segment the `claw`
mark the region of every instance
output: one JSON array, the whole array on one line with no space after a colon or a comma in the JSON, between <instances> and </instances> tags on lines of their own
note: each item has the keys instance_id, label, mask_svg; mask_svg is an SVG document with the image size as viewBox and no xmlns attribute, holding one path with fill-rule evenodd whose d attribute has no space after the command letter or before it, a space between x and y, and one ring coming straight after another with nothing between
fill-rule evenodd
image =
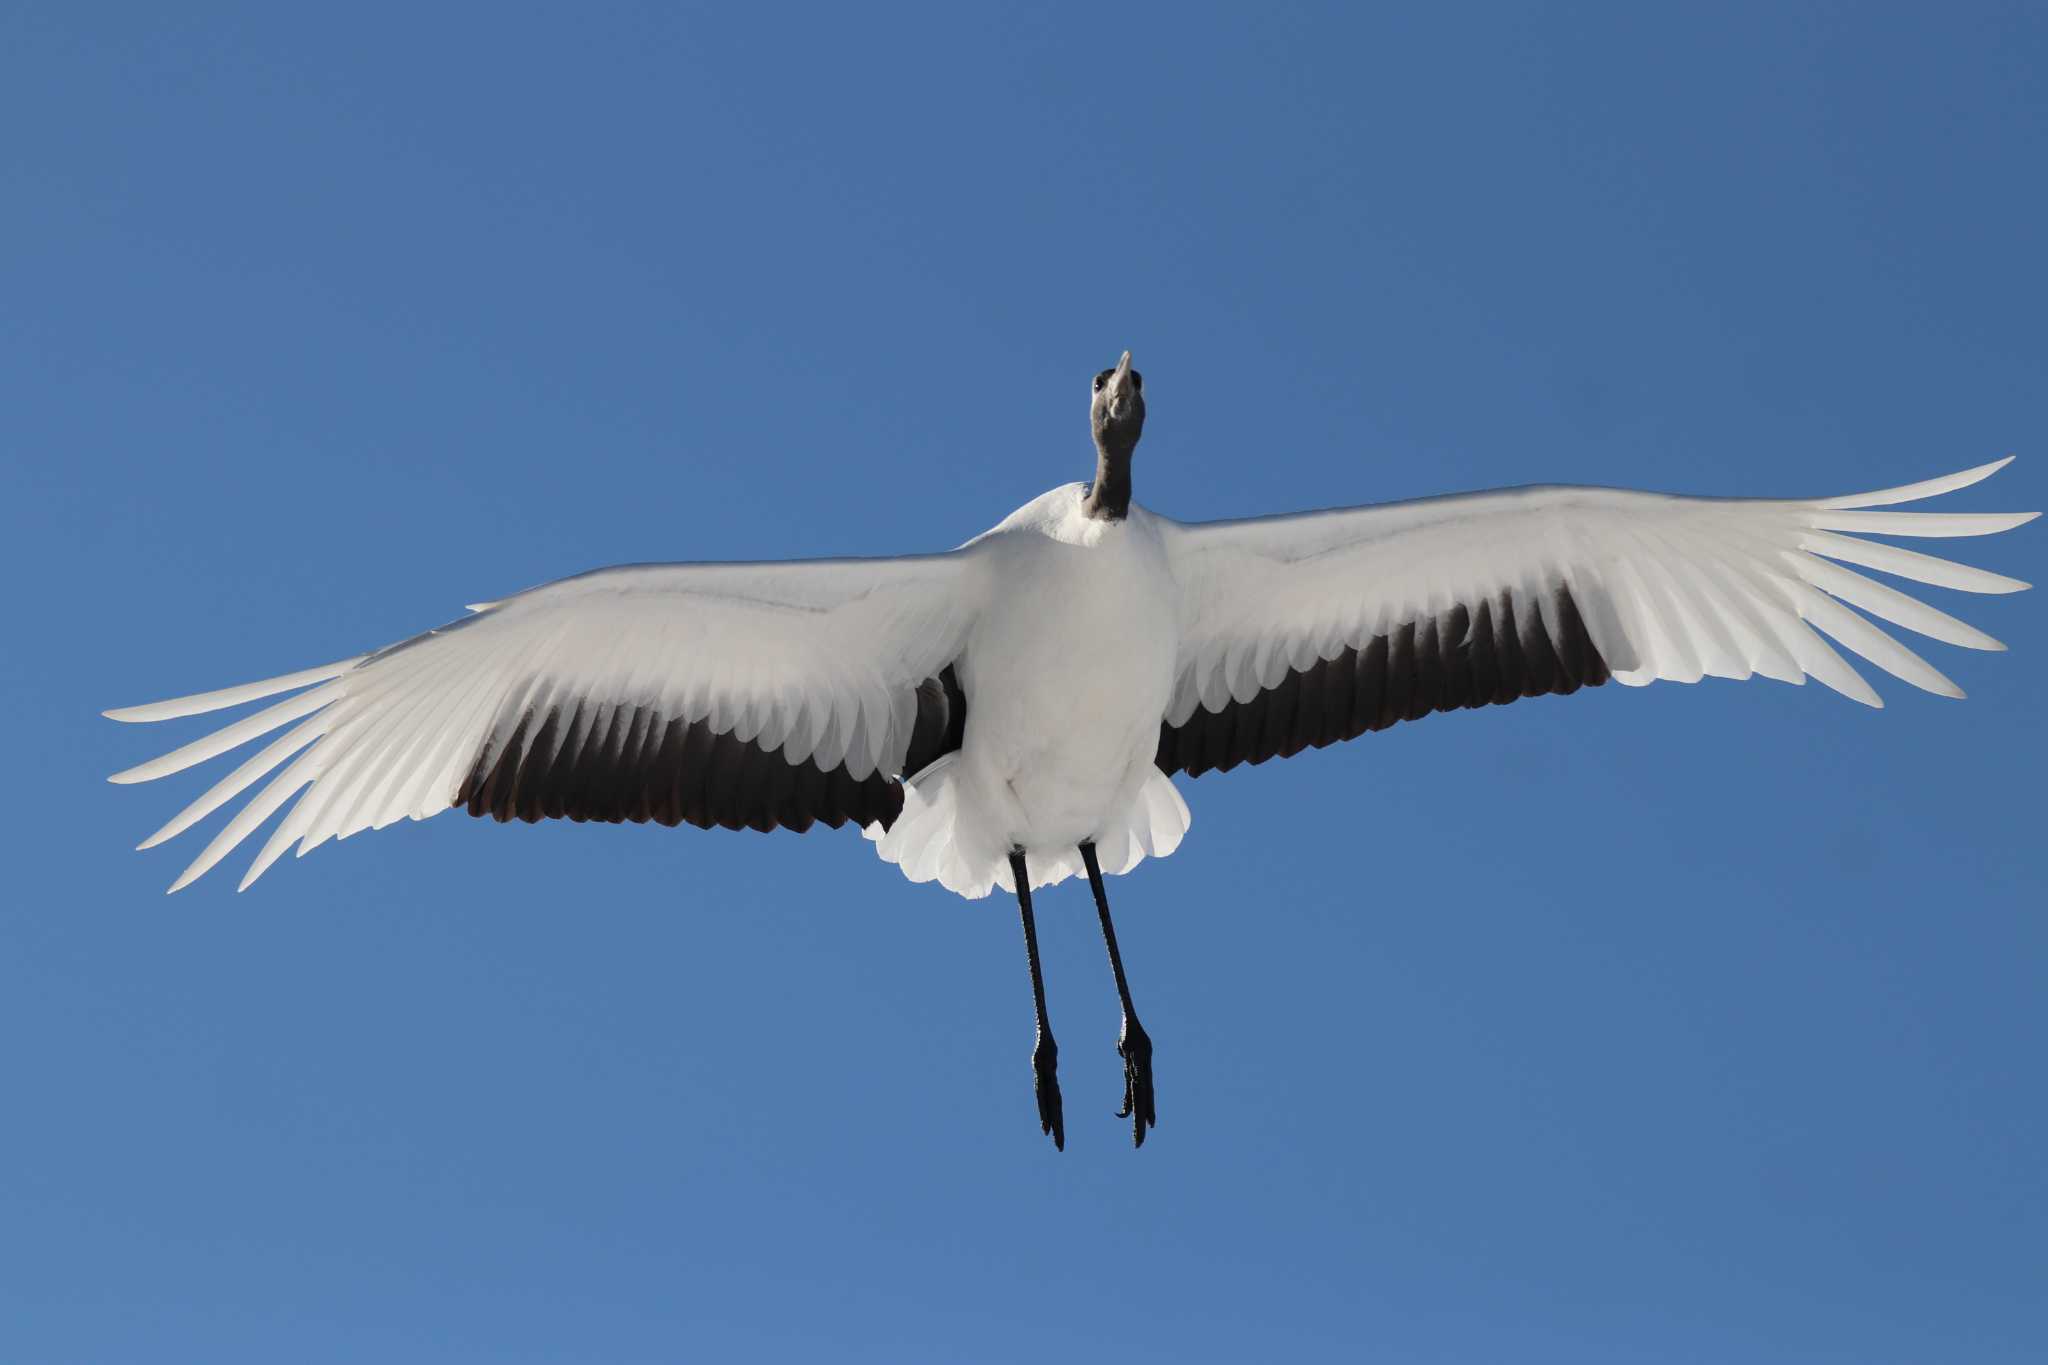
<instances>
[{"instance_id":1,"label":"claw","mask_svg":"<svg viewBox=\"0 0 2048 1365\"><path fill-rule=\"evenodd\" d=\"M1133 1119L1134 1147L1142 1147L1148 1128L1156 1126L1156 1104L1152 1071L1152 1045L1148 1036L1136 1019L1127 1015L1117 1049L1124 1062L1126 1088L1123 1104L1116 1117Z\"/></svg>"},{"instance_id":2,"label":"claw","mask_svg":"<svg viewBox=\"0 0 2048 1365\"><path fill-rule=\"evenodd\" d=\"M1057 1045L1049 1035L1042 1035L1034 1048L1032 1059L1035 1092L1042 1132L1052 1137L1057 1150L1064 1151L1063 1102L1057 1079Z\"/></svg>"}]
</instances>

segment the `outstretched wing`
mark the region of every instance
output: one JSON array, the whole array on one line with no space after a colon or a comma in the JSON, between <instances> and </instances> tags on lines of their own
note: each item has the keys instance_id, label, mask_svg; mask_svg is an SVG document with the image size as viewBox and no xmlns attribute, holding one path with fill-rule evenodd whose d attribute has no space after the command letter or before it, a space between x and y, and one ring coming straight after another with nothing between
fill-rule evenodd
<instances>
[{"instance_id":1,"label":"outstretched wing","mask_svg":"<svg viewBox=\"0 0 2048 1365\"><path fill-rule=\"evenodd\" d=\"M1849 607L1959 646L2002 649L1985 634L1842 563L1964 591L2005 593L2027 583L1863 538L1864 534L1933 537L1984 535L2010 529L2039 515L1870 511L1967 487L2002 469L2007 459L1916 485L1816 501L1704 499L1598 488L1534 487L1278 517L1166 527L1168 552L1182 592L1179 673L1156 758L1162 771L1195 774L1288 755L1429 714L1602 684L1765 676L1800 684L1809 676L1872 707L1882 701L1820 633L1907 682L1947 696L1963 695L1949 679Z\"/></svg>"},{"instance_id":2,"label":"outstretched wing","mask_svg":"<svg viewBox=\"0 0 2048 1365\"><path fill-rule=\"evenodd\" d=\"M365 656L247 686L105 713L116 721L154 721L202 713L301 688L295 695L111 780L136 783L175 773L284 726L293 727L206 792L141 846L171 838L286 765L238 811L171 888L175 891L205 872L281 807L298 798L249 868L244 888L296 840L301 855L328 839L459 806L476 815L788 829L893 820L903 800L897 778L957 746L965 705L951 671L980 590L972 552L915 558L619 567L556 582L477 609L477 614Z\"/></svg>"}]
</instances>

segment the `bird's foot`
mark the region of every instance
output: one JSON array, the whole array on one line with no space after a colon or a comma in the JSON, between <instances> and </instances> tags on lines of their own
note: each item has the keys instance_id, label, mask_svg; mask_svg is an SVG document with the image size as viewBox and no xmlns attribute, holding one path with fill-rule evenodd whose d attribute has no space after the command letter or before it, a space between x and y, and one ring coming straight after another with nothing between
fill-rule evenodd
<instances>
[{"instance_id":1,"label":"bird's foot","mask_svg":"<svg viewBox=\"0 0 2048 1365\"><path fill-rule=\"evenodd\" d=\"M1134 1147L1142 1147L1148 1128L1156 1126L1156 1109L1152 1068L1152 1045L1148 1035L1135 1017L1125 1014L1117 1049L1124 1062L1126 1090L1123 1105L1116 1117L1133 1119Z\"/></svg>"},{"instance_id":2,"label":"bird's foot","mask_svg":"<svg viewBox=\"0 0 2048 1365\"><path fill-rule=\"evenodd\" d=\"M1041 1033L1034 1048L1032 1059L1034 1086L1042 1131L1051 1136L1056 1149L1064 1151L1063 1102L1057 1079L1057 1044L1049 1033Z\"/></svg>"}]
</instances>

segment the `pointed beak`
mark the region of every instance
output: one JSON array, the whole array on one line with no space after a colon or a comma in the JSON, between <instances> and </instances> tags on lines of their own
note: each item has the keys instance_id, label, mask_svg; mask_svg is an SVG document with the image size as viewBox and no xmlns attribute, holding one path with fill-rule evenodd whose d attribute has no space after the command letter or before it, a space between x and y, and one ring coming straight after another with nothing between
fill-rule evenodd
<instances>
[{"instance_id":1,"label":"pointed beak","mask_svg":"<svg viewBox=\"0 0 2048 1365\"><path fill-rule=\"evenodd\" d=\"M1131 353L1126 349L1105 386L1112 414L1120 417L1128 410L1130 393Z\"/></svg>"}]
</instances>

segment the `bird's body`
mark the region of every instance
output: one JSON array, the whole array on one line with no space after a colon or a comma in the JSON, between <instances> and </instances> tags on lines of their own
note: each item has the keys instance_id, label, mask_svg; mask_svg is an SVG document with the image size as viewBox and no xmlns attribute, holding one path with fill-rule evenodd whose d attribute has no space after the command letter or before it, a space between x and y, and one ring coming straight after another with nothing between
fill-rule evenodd
<instances>
[{"instance_id":1,"label":"bird's body","mask_svg":"<svg viewBox=\"0 0 2048 1365\"><path fill-rule=\"evenodd\" d=\"M1985 633L1844 564L1956 590L2004 594L2026 583L1865 537L1961 537L2001 532L2035 515L1884 510L1975 485L2008 461L1878 492L1805 500L1712 499L1599 488L1534 487L1235 521L1186 525L1131 501L1131 458L1145 420L1142 380L1125 357L1093 381L1094 480L1053 489L951 553L883 559L621 566L547 584L474 609L476 615L367 655L245 686L106 713L125 722L173 719L289 692L297 694L113 779L129 783L172 774L278 729L285 732L185 808L142 846L169 839L256 787L171 889L187 885L282 809L243 886L288 850L454 808L504 821L560 818L771 830L854 823L907 875L976 898L1001 885L1019 896L1039 1038L1033 1057L1042 1126L1059 1142L1064 1133L1029 890L1082 872L1088 876L1124 1010L1125 1109L1140 1143L1153 1118L1150 1049L1126 984L1102 879L1179 846L1190 815L1172 780L1286 756L1434 714L1599 686L1755 676L1822 684L1875 707L1879 696L1824 636L1920 689L1956 697L1962 690L1869 618L1967 648L2003 649Z\"/></svg>"},{"instance_id":2,"label":"bird's body","mask_svg":"<svg viewBox=\"0 0 2048 1365\"><path fill-rule=\"evenodd\" d=\"M881 853L915 880L934 880L968 897L1010 886L1009 853L1025 851L1035 887L1081 872L1077 850L1083 842L1098 845L1106 872L1122 873L1145 856L1170 853L1187 827L1187 809L1153 761L1173 682L1178 646L1178 597L1158 520L1138 506L1116 520L1087 516L1084 485L1072 483L1038 497L962 549L986 584L986 606L969 632L958 673L967 715L960 749L910 779L904 814L885 834L873 826Z\"/></svg>"}]
</instances>

